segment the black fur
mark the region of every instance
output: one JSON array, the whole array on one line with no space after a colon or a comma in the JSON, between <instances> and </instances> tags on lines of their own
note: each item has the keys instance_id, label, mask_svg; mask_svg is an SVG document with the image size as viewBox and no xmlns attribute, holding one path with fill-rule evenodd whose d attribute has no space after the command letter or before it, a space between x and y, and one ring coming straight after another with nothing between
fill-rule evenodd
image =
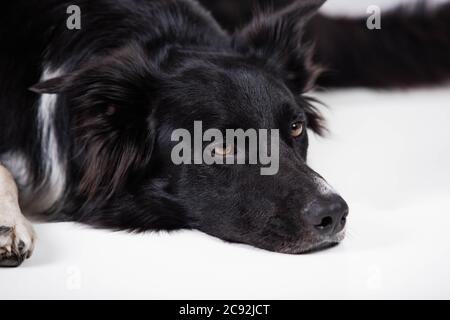
<instances>
[{"instance_id":1,"label":"black fur","mask_svg":"<svg viewBox=\"0 0 450 320\"><path fill-rule=\"evenodd\" d=\"M415 86L426 86L447 83L450 79L450 9L450 2L434 8L427 6L427 1L420 0L411 4L401 6L393 10L382 12L382 30L369 30L366 26L367 17L354 18L331 17L320 14L315 16L305 30L306 38L314 43L314 62L324 70L316 82L317 86L322 88L337 87L403 88ZM234 0L222 1L200 0L212 10L218 20L231 32L242 27L253 17L256 7L274 7L280 9L294 2L294 0Z\"/></svg>"},{"instance_id":2,"label":"black fur","mask_svg":"<svg viewBox=\"0 0 450 320\"><path fill-rule=\"evenodd\" d=\"M427 8L423 3L412 7L401 7L386 13L382 17L382 30L370 30L365 27L367 19L353 19L317 17L310 26L310 33L316 40L316 62L324 65L329 70L319 79L318 84L323 87L352 87L359 86L375 88L403 88L415 86L428 86L448 82L450 78L450 12L450 3L442 5L436 9Z\"/></svg>"},{"instance_id":3,"label":"black fur","mask_svg":"<svg viewBox=\"0 0 450 320\"><path fill-rule=\"evenodd\" d=\"M67 182L63 197L44 213L48 220L82 222L93 226L130 231L197 229L225 240L244 243L279 252L299 253L336 241L317 233L309 220L326 210L338 211L344 223L348 207L338 195L323 195L316 181L321 178L306 165L308 137L306 132L298 138L291 138L290 129L293 122L303 122L319 134L323 128L322 118L313 105L315 100L303 95L313 87L321 69L314 60L340 67L332 55L347 55L347 48L340 52L331 44L333 52L324 52L326 45L319 41L319 55L315 58L308 24L324 0L298 0L283 10L272 12L265 10L248 24L232 34L225 32L209 13L195 2L188 0L18 0L3 4L0 18L0 158L8 154L22 154L29 163L29 185L21 186L21 200L33 210L33 197L50 191L44 160L46 153L42 139L37 110L42 94L58 94L54 125L61 163L65 164ZM175 129L185 128L191 131L195 120L201 120L206 128L279 129L281 133L280 170L276 176L260 176L260 166L238 166L174 165L169 158L172 149L171 134ZM82 30L66 29L67 7L74 4L80 6L82 13ZM45 69L61 69L63 74L43 82L39 81ZM342 80L343 85L350 84L340 72L332 78L323 78L324 83ZM361 70L360 84L370 84L365 78L371 75ZM344 227L340 224L336 234Z\"/></svg>"}]
</instances>

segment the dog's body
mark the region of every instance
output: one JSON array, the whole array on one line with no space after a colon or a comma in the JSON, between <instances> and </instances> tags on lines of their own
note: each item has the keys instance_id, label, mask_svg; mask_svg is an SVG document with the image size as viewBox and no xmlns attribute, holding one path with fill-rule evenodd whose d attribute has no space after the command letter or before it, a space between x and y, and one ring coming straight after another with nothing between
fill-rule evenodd
<instances>
[{"instance_id":1,"label":"dog's body","mask_svg":"<svg viewBox=\"0 0 450 320\"><path fill-rule=\"evenodd\" d=\"M41 95L32 92L28 89L36 83L74 72L98 59L108 59L111 52L119 50L127 44L135 42L141 45L159 41L164 37L165 41L162 48L155 44L155 51L164 49L166 45L185 44L191 46L217 46L224 42L225 34L211 17L196 4L186 1L116 1L112 0L86 1L63 1L59 0L33 1L25 0L2 5L0 23L0 38L2 42L0 65L0 163L10 171L19 187L21 208L27 215L39 215L51 220L66 220L81 221L121 229L172 229L188 227L182 216L171 218L171 210L154 208L150 218L145 218L145 223L139 220L142 210L148 211L152 205L144 200L146 205L130 200L131 194L117 194L104 205L95 199L86 200L88 196L79 190L83 178L82 167L87 159L82 146L74 144L70 115L67 105L56 95L45 94ZM67 7L76 4L82 9L82 30L69 30L65 24L68 18ZM111 163L98 163L91 166L104 166L105 174L111 174ZM4 230L8 230L15 225L14 221L3 221ZM14 244L12 260L29 253L14 252ZM5 247L11 246L11 240L4 240ZM100 219L102 210L106 211L104 218ZM9 238L14 236L10 233L4 232ZM92 176L103 173L91 172ZM100 162L111 160L104 158ZM6 248L0 254L6 254ZM155 60L159 52L155 52ZM29 245L24 250L33 247Z\"/></svg>"},{"instance_id":2,"label":"dog's body","mask_svg":"<svg viewBox=\"0 0 450 320\"><path fill-rule=\"evenodd\" d=\"M309 90L318 74L308 45L299 46L303 27L324 1L302 0L282 12L257 20L232 37L224 31L204 8L190 0L44 0L19 0L1 5L0 22L0 181L5 187L0 189L0 262L5 265L17 265L32 252L34 233L20 211L56 221L75 221L118 230L174 230L184 228L195 228L226 240L246 243L266 249L290 253L298 253L340 242L348 207L321 178L306 166L307 135L302 132L292 141L289 132L282 139L280 174L276 177L257 177L252 167L243 173L236 168L178 167L170 163L171 131L178 128L190 128L194 120L203 120L212 128L276 128L282 131L292 123L298 125L304 123L316 131L320 130L320 117L302 93ZM67 29L67 7L77 5L81 10L82 29L78 30ZM20 210L14 181L20 189Z\"/></svg>"},{"instance_id":3,"label":"dog's body","mask_svg":"<svg viewBox=\"0 0 450 320\"><path fill-rule=\"evenodd\" d=\"M1 21L2 56L0 64L1 118L0 155L3 164L10 168L22 190L22 203L24 210L32 213L61 214L71 201L80 196L76 190L79 183L79 150L74 150L68 125L70 113L56 95L37 95L28 89L36 83L74 72L98 59L109 59L111 53L130 43L136 42L145 43L151 46L152 41L160 41L160 37L165 37L165 45L185 44L203 46L215 46L226 36L215 21L196 5L182 1L75 1L48 0L44 1L21 1L3 6ZM83 27L79 30L67 30L66 23L69 16L66 12L67 8L74 4L81 7ZM195 24L188 19L198 19L199 25ZM161 49L155 45L155 51Z\"/></svg>"}]
</instances>

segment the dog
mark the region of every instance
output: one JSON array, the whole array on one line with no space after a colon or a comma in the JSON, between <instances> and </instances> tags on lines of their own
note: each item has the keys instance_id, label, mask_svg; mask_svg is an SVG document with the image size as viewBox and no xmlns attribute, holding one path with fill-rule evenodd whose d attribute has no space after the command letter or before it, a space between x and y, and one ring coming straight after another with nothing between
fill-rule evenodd
<instances>
[{"instance_id":1,"label":"dog","mask_svg":"<svg viewBox=\"0 0 450 320\"><path fill-rule=\"evenodd\" d=\"M316 86L327 87L353 86L386 87L432 84L449 80L449 6L431 12L393 13L385 17L391 33L366 30L359 19L329 18L316 14L326 0L295 0L281 8L259 11L253 18L242 10L245 26L226 18L225 13L214 7L221 1L165 0L17 0L3 4L0 16L0 266L17 267L33 253L36 237L29 219L78 222L95 227L139 232L164 230L195 229L232 243L241 243L278 253L299 254L334 246L343 240L349 208L344 199L317 173L307 165L308 129L320 135L325 129L323 119L308 93ZM173 131L181 129L192 133L196 121L201 121L205 129L266 129L279 131L279 168L275 175L261 175L261 163L236 165L175 164L171 156L174 148ZM81 28L70 29L67 24L69 6L80 9ZM233 147L222 144L213 149L216 157L232 159L237 156ZM397 53L385 49L396 42L402 31L409 35ZM238 7L249 2L223 1ZM425 28L442 36L423 35ZM378 50L376 60L371 50ZM419 24L405 27L411 21Z\"/></svg>"}]
</instances>

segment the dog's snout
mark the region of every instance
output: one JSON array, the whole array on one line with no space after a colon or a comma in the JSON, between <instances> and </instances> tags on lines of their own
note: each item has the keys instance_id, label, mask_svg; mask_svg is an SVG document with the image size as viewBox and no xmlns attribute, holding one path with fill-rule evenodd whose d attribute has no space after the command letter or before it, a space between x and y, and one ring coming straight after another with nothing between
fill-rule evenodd
<instances>
[{"instance_id":1,"label":"dog's snout","mask_svg":"<svg viewBox=\"0 0 450 320\"><path fill-rule=\"evenodd\" d=\"M347 204L339 195L333 195L333 196L317 200L307 206L303 213L304 220L309 228L313 231L323 235L329 235L336 234L342 231L345 227L349 209Z\"/></svg>"}]
</instances>

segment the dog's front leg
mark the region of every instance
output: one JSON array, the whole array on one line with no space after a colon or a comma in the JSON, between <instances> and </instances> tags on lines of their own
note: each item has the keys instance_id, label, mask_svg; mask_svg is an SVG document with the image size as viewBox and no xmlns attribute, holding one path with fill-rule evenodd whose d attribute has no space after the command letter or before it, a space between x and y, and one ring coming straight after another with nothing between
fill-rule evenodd
<instances>
[{"instance_id":1,"label":"dog's front leg","mask_svg":"<svg viewBox=\"0 0 450 320\"><path fill-rule=\"evenodd\" d=\"M34 249L35 235L32 225L23 215L20 209L18 199L18 189L13 177L6 168L0 165L0 267L17 267L26 259L30 257Z\"/></svg>"}]
</instances>

